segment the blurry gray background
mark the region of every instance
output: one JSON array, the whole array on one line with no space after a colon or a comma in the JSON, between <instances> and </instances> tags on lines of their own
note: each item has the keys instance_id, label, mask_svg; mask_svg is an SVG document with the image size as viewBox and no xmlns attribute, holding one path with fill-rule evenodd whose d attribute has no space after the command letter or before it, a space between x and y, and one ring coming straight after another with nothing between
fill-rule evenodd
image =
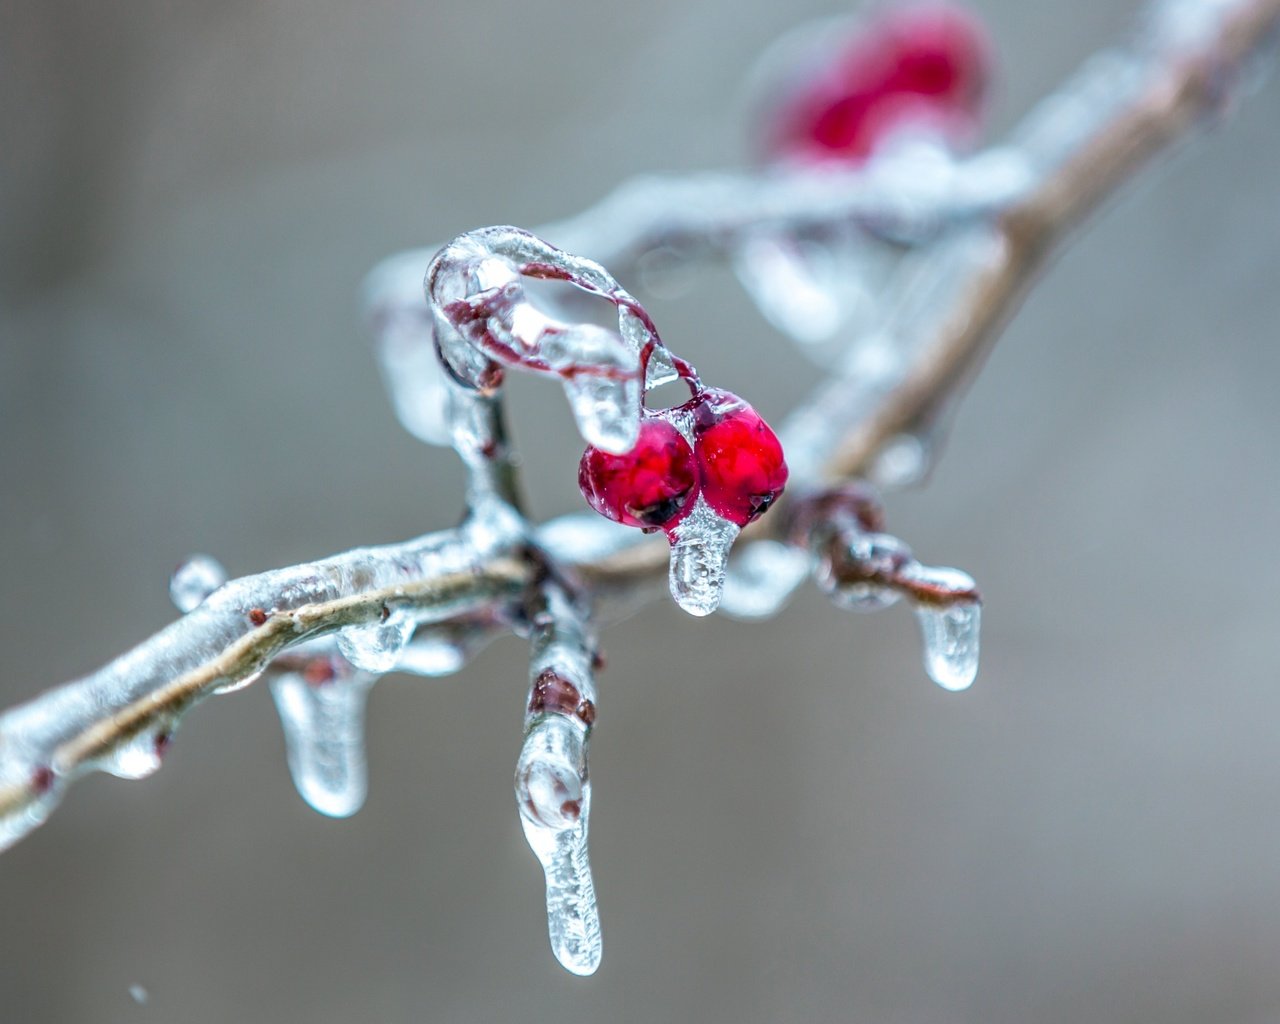
<instances>
[{"instance_id":1,"label":"blurry gray background","mask_svg":"<svg viewBox=\"0 0 1280 1024\"><path fill-rule=\"evenodd\" d=\"M451 680L386 680L370 705L371 799L352 821L323 820L293 794L268 693L258 688L202 706L185 724L162 773L136 784L96 776L75 787L50 823L0 859L0 1020L11 1022L695 1021L890 1024L1266 1021L1280 1020L1280 796L1277 547L1280 344L1280 84L1274 80L1230 121L1105 210L1026 303L965 406L948 453L929 488L893 499L890 524L928 561L970 569L987 596L983 670L971 693L949 696L923 678L914 621L904 608L866 618L838 612L810 588L778 620L751 626L656 607L609 631L600 723L593 747L593 850L607 952L595 979L567 977L547 950L540 873L520 834L510 789L525 690L524 645L504 640ZM636 171L734 165L746 150L741 83L756 53L795 22L844 9L829 0L661 0L645 4L405 3L4 0L0 15L0 705L96 667L171 619L166 576L187 553L206 550L240 574L451 524L462 478L451 452L423 449L394 423L359 325L355 290L380 255L488 223L538 224L578 210ZM709 274L704 298L652 306L671 344L775 417L802 396L812 372L770 370L777 340L723 273ZM984 2L1004 59L997 131L1130 21L1130 4ZM540 516L576 508L576 441L557 388L520 381L515 416Z\"/></svg>"}]
</instances>

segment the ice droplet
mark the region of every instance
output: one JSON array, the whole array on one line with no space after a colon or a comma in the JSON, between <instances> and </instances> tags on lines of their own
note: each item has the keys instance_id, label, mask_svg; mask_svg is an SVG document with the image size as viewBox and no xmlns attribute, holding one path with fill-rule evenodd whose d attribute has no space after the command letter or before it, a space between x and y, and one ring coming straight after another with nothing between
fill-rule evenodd
<instances>
[{"instance_id":1,"label":"ice droplet","mask_svg":"<svg viewBox=\"0 0 1280 1024\"><path fill-rule=\"evenodd\" d=\"M604 375L582 373L565 379L564 390L582 437L588 444L614 454L621 454L629 451L635 446L639 430L641 398L641 384L637 377L612 378Z\"/></svg>"},{"instance_id":2,"label":"ice droplet","mask_svg":"<svg viewBox=\"0 0 1280 1024\"><path fill-rule=\"evenodd\" d=\"M672 547L670 556L669 585L673 599L687 612L696 616L705 616L714 612L719 605L725 580L726 566L730 549L740 530L738 526L717 515L700 494L692 511L671 532Z\"/></svg>"},{"instance_id":3,"label":"ice droplet","mask_svg":"<svg viewBox=\"0 0 1280 1024\"><path fill-rule=\"evenodd\" d=\"M369 625L349 627L338 633L337 642L340 653L357 668L372 673L384 673L394 669L405 647L413 635L416 623L411 611L402 608L390 610L383 621Z\"/></svg>"},{"instance_id":4,"label":"ice droplet","mask_svg":"<svg viewBox=\"0 0 1280 1024\"><path fill-rule=\"evenodd\" d=\"M119 744L96 764L101 770L122 779L135 780L147 777L159 769L165 752L171 740L173 728L171 724L165 723L139 732Z\"/></svg>"},{"instance_id":5,"label":"ice droplet","mask_svg":"<svg viewBox=\"0 0 1280 1024\"><path fill-rule=\"evenodd\" d=\"M946 690L959 691L968 688L975 680L978 671L981 607L978 601L958 601L942 606L919 604L915 610L922 632L924 647L924 666L930 678Z\"/></svg>"},{"instance_id":6,"label":"ice droplet","mask_svg":"<svg viewBox=\"0 0 1280 1024\"><path fill-rule=\"evenodd\" d=\"M289 673L272 679L271 690L282 722L290 771L295 785L303 799L318 812L333 817L346 817L355 813L363 804L368 788L363 734L367 696L373 680L367 676L313 685L299 674Z\"/></svg>"},{"instance_id":7,"label":"ice droplet","mask_svg":"<svg viewBox=\"0 0 1280 1024\"><path fill-rule=\"evenodd\" d=\"M516 791L525 838L544 869L549 936L554 955L565 969L579 976L592 975L599 967L602 950L599 916L588 853L590 785L584 778L585 755L583 731L564 717L550 716L536 724L526 740L516 772Z\"/></svg>"},{"instance_id":8,"label":"ice droplet","mask_svg":"<svg viewBox=\"0 0 1280 1024\"><path fill-rule=\"evenodd\" d=\"M227 573L221 564L211 557L197 553L189 558L175 569L169 581L169 593L171 601L180 612L187 613L199 606L211 594L227 581Z\"/></svg>"}]
</instances>

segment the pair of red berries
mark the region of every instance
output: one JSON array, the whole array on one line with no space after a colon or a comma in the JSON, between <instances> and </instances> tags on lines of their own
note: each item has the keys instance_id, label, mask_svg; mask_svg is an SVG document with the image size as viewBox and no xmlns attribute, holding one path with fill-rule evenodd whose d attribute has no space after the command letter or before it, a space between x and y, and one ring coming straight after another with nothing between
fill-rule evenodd
<instances>
[{"instance_id":1,"label":"pair of red berries","mask_svg":"<svg viewBox=\"0 0 1280 1024\"><path fill-rule=\"evenodd\" d=\"M714 512L740 528L763 514L782 492L788 476L782 448L775 434L753 408L731 392L702 388L687 403L669 410L643 412L637 443L631 451L615 455L590 446L583 454L579 470L579 485L588 503L603 516L628 526L670 532L690 513L700 494ZM677 418L688 425L692 446L674 422Z\"/></svg>"},{"instance_id":2,"label":"pair of red berries","mask_svg":"<svg viewBox=\"0 0 1280 1024\"><path fill-rule=\"evenodd\" d=\"M788 82L774 84L766 146L772 156L827 162L860 163L888 137L910 123L955 144L967 143L975 135L990 75L992 48L981 23L967 9L939 0L928 1L890 10L861 22L854 34L834 43L825 36L810 55L818 60L819 72L806 67Z\"/></svg>"}]
</instances>

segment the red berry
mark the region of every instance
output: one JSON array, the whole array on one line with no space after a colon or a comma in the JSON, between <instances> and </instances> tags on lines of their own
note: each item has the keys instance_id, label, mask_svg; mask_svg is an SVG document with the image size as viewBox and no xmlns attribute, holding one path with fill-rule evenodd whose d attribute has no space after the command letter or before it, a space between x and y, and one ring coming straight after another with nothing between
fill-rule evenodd
<instances>
[{"instance_id":1,"label":"red berry","mask_svg":"<svg viewBox=\"0 0 1280 1024\"><path fill-rule=\"evenodd\" d=\"M680 432L668 420L646 414L642 420L637 443L631 451L623 454L613 454L589 447L582 456L579 471L579 486L588 503L599 513L616 522L647 529L668 529L685 516L696 498L698 490L697 471L692 451Z\"/></svg>"},{"instance_id":2,"label":"red berry","mask_svg":"<svg viewBox=\"0 0 1280 1024\"><path fill-rule=\"evenodd\" d=\"M776 155L856 164L866 159L891 134L907 124L921 125L955 144L973 136L989 77L991 47L981 24L966 9L945 3L927 3L887 12L837 48L828 67L779 101L769 149Z\"/></svg>"},{"instance_id":3,"label":"red berry","mask_svg":"<svg viewBox=\"0 0 1280 1024\"><path fill-rule=\"evenodd\" d=\"M743 527L764 513L782 493L788 477L782 446L766 422L747 403L726 391L707 390L693 401L695 445L704 498L713 510L729 521Z\"/></svg>"}]
</instances>

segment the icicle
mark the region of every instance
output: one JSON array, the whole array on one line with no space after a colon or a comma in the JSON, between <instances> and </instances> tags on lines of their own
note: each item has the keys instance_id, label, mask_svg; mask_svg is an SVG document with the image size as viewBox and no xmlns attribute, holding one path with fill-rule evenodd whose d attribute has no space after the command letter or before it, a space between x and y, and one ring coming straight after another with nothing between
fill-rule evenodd
<instances>
[{"instance_id":1,"label":"icicle","mask_svg":"<svg viewBox=\"0 0 1280 1024\"><path fill-rule=\"evenodd\" d=\"M925 668L931 679L943 688L954 691L966 690L975 680L979 663L979 640L981 605L976 602L960 602L942 607L917 606L916 613L923 635Z\"/></svg>"},{"instance_id":2,"label":"icicle","mask_svg":"<svg viewBox=\"0 0 1280 1024\"><path fill-rule=\"evenodd\" d=\"M186 613L195 609L227 580L226 572L219 562L207 555L195 554L177 567L171 577L169 585L170 600L180 612Z\"/></svg>"},{"instance_id":3,"label":"icicle","mask_svg":"<svg viewBox=\"0 0 1280 1024\"><path fill-rule=\"evenodd\" d=\"M943 688L954 691L967 689L975 680L979 665L981 603L973 599L958 598L939 603L918 600L915 610L923 636L925 669L931 679ZM973 578L960 570L914 564L907 567L906 573L913 582L944 592L962 593L976 589Z\"/></svg>"},{"instance_id":4,"label":"icicle","mask_svg":"<svg viewBox=\"0 0 1280 1024\"><path fill-rule=\"evenodd\" d=\"M781 609L795 590L809 575L812 560L808 553L773 540L760 540L747 546L729 562L720 607L721 611L736 618L751 619L771 617Z\"/></svg>"},{"instance_id":5,"label":"icicle","mask_svg":"<svg viewBox=\"0 0 1280 1024\"><path fill-rule=\"evenodd\" d=\"M717 515L700 495L693 509L670 533L672 543L669 574L670 591L674 600L687 612L696 616L711 615L719 605L724 584L729 551L740 530L738 526Z\"/></svg>"},{"instance_id":6,"label":"icicle","mask_svg":"<svg viewBox=\"0 0 1280 1024\"><path fill-rule=\"evenodd\" d=\"M557 960L571 973L582 976L593 974L599 967L602 951L601 933L597 903L588 857L590 785L585 776L585 740L582 728L563 716L549 715L537 723L527 736L517 768L516 785L523 831L545 874L549 939Z\"/></svg>"},{"instance_id":7,"label":"icicle","mask_svg":"<svg viewBox=\"0 0 1280 1024\"><path fill-rule=\"evenodd\" d=\"M374 674L387 672L394 669L404 649L412 637L416 623L411 611L405 608L390 609L382 622L369 625L348 627L337 634L337 642L340 653L357 668Z\"/></svg>"},{"instance_id":8,"label":"icicle","mask_svg":"<svg viewBox=\"0 0 1280 1024\"><path fill-rule=\"evenodd\" d=\"M613 377L583 373L566 378L563 386L581 436L589 445L617 454L627 452L635 445L639 428L641 397L641 386L637 376Z\"/></svg>"},{"instance_id":9,"label":"icicle","mask_svg":"<svg viewBox=\"0 0 1280 1024\"><path fill-rule=\"evenodd\" d=\"M355 813L363 804L368 789L364 746L364 724L367 696L375 678L360 673L353 678L311 683L302 674L289 672L271 679L271 690L282 722L290 771L295 785L303 799L318 812L333 817L346 817Z\"/></svg>"}]
</instances>

